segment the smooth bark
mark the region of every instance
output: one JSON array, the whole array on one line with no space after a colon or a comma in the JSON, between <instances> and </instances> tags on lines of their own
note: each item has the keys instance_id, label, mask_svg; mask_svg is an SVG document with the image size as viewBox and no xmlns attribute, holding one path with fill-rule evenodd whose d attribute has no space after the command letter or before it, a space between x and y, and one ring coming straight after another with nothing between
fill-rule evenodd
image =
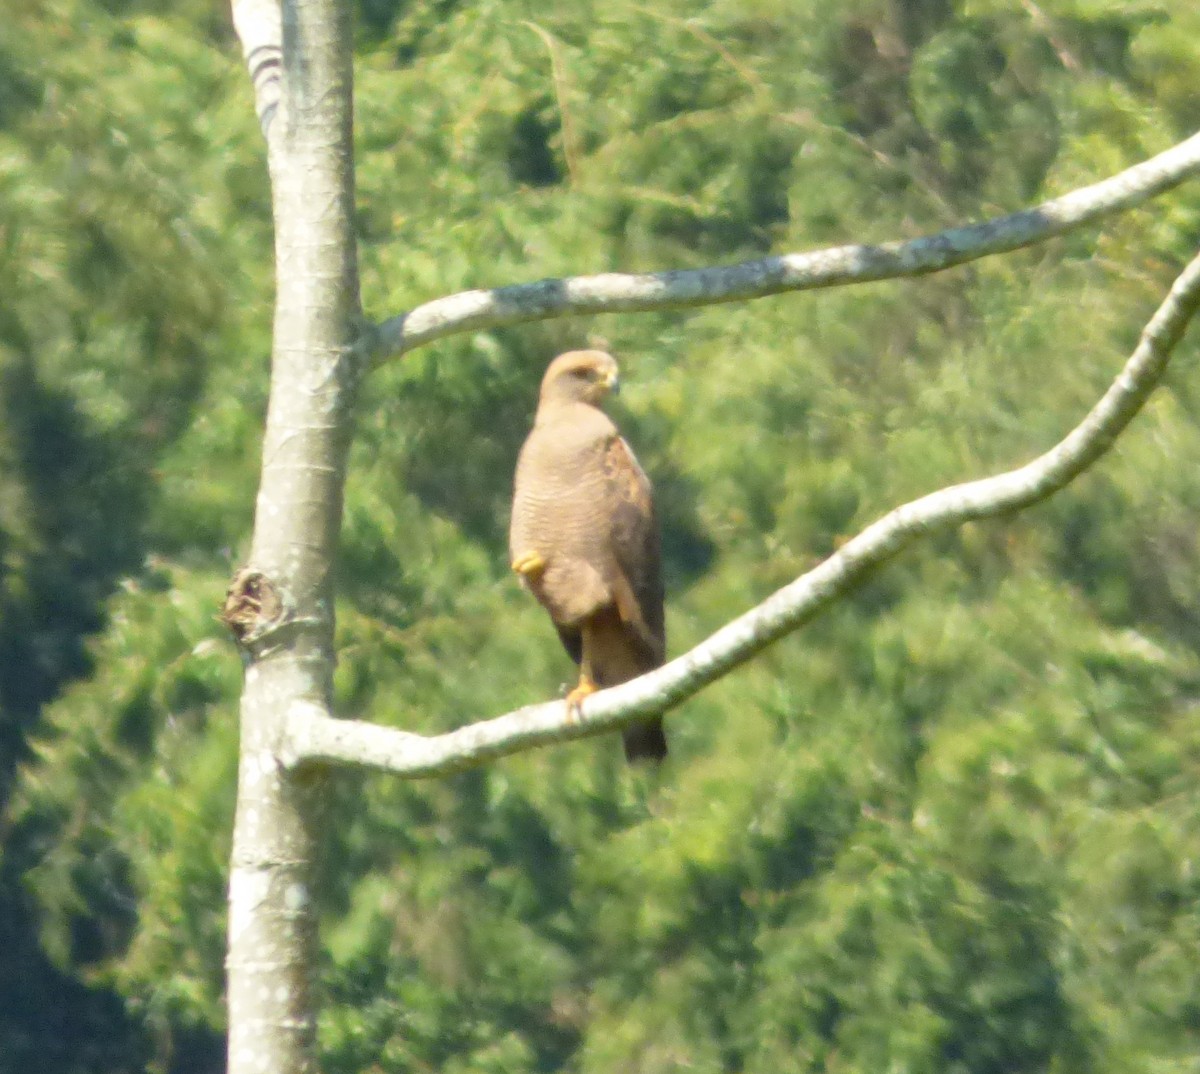
<instances>
[{"instance_id":1,"label":"smooth bark","mask_svg":"<svg viewBox=\"0 0 1200 1074\"><path fill-rule=\"evenodd\" d=\"M225 614L240 640L247 665L241 711L241 754L229 893L229 1074L270 1071L291 1074L314 1070L313 921L309 884L315 843L311 788L278 761L288 708L300 698L328 705L334 668L332 568L339 528L354 395L359 372L352 347L360 322L352 220L350 7L339 0L285 0L280 21L260 0L235 5L267 143L274 209L277 284L270 394L250 562L233 581Z\"/></svg>"}]
</instances>

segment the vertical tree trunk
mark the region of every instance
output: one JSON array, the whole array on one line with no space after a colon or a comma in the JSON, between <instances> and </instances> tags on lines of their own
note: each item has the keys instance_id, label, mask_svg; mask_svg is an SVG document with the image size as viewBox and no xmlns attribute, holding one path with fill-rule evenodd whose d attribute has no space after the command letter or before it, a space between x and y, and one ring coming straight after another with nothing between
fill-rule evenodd
<instances>
[{"instance_id":1,"label":"vertical tree trunk","mask_svg":"<svg viewBox=\"0 0 1200 1074\"><path fill-rule=\"evenodd\" d=\"M242 741L230 882L228 980L230 1074L294 1074L315 1069L312 986L314 922L309 889L314 842L313 813L302 800L313 792L278 765L276 749L288 708L299 700L329 704L334 663L332 567L337 539L358 369L351 348L360 319L353 227L351 8L340 0L283 0L282 100L269 124L268 141L275 221L277 286L270 397L250 564L235 578L226 612L242 637L247 663L241 712ZM253 376L253 356L247 356L247 376Z\"/></svg>"}]
</instances>

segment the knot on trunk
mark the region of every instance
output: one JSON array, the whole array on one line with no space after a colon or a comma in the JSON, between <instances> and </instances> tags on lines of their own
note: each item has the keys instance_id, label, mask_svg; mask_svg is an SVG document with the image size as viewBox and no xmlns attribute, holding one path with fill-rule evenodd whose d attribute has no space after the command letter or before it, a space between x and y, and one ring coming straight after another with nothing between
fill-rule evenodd
<instances>
[{"instance_id":1,"label":"knot on trunk","mask_svg":"<svg viewBox=\"0 0 1200 1074\"><path fill-rule=\"evenodd\" d=\"M228 588L220 618L241 647L248 647L285 622L285 602L279 590L269 577L260 571L244 566L236 572Z\"/></svg>"}]
</instances>

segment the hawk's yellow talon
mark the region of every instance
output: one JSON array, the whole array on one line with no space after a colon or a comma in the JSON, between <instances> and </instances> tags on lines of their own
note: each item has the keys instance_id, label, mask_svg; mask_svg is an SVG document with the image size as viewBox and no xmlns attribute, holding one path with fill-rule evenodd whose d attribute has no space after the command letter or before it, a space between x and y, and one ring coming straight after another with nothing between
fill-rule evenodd
<instances>
[{"instance_id":1,"label":"hawk's yellow talon","mask_svg":"<svg viewBox=\"0 0 1200 1074\"><path fill-rule=\"evenodd\" d=\"M598 691L600 687L586 674L582 674L578 684L566 697L569 718L574 722L581 717L581 705L584 699Z\"/></svg>"},{"instance_id":2,"label":"hawk's yellow talon","mask_svg":"<svg viewBox=\"0 0 1200 1074\"><path fill-rule=\"evenodd\" d=\"M544 558L537 552L532 551L523 554L514 559L511 564L511 569L517 574L527 578L540 573L546 566Z\"/></svg>"}]
</instances>

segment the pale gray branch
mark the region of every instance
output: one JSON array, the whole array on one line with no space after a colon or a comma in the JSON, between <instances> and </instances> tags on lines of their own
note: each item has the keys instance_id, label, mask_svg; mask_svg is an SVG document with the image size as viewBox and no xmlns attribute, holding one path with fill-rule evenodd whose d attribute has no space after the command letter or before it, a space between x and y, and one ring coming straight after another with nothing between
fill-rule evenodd
<instances>
[{"instance_id":1,"label":"pale gray branch","mask_svg":"<svg viewBox=\"0 0 1200 1074\"><path fill-rule=\"evenodd\" d=\"M281 13L278 0L231 0L233 24L242 45L243 53L254 87L256 112L264 136L269 136L271 123L277 112L281 97L280 83L282 46Z\"/></svg>"},{"instance_id":2,"label":"pale gray branch","mask_svg":"<svg viewBox=\"0 0 1200 1074\"><path fill-rule=\"evenodd\" d=\"M929 273L1046 240L1107 215L1130 208L1182 182L1200 168L1200 134L1189 139L1110 178L1023 211L904 242L848 246L770 257L730 266L640 274L611 273L546 280L488 290L472 290L434 300L379 324L368 342L376 362L449 335L569 315L658 310L757 298L779 293Z\"/></svg>"},{"instance_id":3,"label":"pale gray branch","mask_svg":"<svg viewBox=\"0 0 1200 1074\"><path fill-rule=\"evenodd\" d=\"M282 760L288 766L315 761L365 765L412 777L436 775L547 742L560 741L611 730L639 716L672 708L779 638L807 622L917 538L934 530L1026 508L1059 490L1101 457L1131 420L1162 377L1173 350L1200 301L1200 260L1198 256L1183 272L1143 332L1140 342L1118 377L1085 419L1053 448L1025 466L999 475L945 488L893 510L843 546L838 552L687 652L656 671L587 698L577 719L570 718L563 700L534 705L442 735L426 737L366 723L334 719L311 703L296 704L289 712Z\"/></svg>"}]
</instances>

